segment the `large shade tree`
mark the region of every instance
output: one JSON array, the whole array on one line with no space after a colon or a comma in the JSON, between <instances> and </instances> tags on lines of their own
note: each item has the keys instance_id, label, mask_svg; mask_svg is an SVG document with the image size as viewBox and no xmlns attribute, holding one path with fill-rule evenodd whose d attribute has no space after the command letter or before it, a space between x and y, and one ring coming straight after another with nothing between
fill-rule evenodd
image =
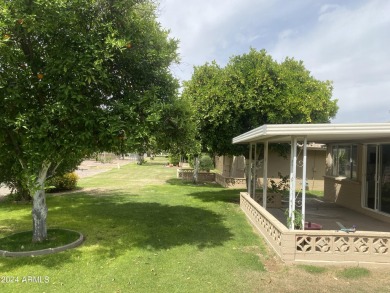
<instances>
[{"instance_id":1,"label":"large shade tree","mask_svg":"<svg viewBox=\"0 0 390 293\"><path fill-rule=\"evenodd\" d=\"M85 155L101 150L117 149L126 133L126 143L135 145L149 136L154 136L156 140L167 145L178 142L174 139L189 131L184 122L175 119L183 108L176 98L178 83L169 72L169 65L177 60L177 41L169 38L168 32L161 28L155 17L155 6L151 0L0 0L0 164L10 172L3 177L15 177L17 182L30 192L33 197L33 241L43 241L47 236L46 220L47 210L44 188L46 178L56 171L63 171L74 168Z\"/></svg>"},{"instance_id":2,"label":"large shade tree","mask_svg":"<svg viewBox=\"0 0 390 293\"><path fill-rule=\"evenodd\" d=\"M321 81L314 78L304 66L303 62L288 58L279 64L264 50L259 51L252 49L246 54L232 57L225 67L219 66L216 62L208 63L194 68L192 79L184 83L183 98L189 100L195 109L200 140L204 150L216 155L237 155L247 153L247 147L232 144L232 138L247 131L264 124L293 123L327 123L337 112L337 100L332 100L332 85L330 81Z\"/></svg>"}]
</instances>

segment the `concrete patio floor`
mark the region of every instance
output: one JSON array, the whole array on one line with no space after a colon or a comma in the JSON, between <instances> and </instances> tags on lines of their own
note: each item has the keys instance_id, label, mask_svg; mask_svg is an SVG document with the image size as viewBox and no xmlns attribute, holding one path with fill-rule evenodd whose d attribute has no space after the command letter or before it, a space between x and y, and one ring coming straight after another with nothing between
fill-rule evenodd
<instances>
[{"instance_id":1,"label":"concrete patio floor","mask_svg":"<svg viewBox=\"0 0 390 293\"><path fill-rule=\"evenodd\" d=\"M326 202L313 198L306 198L306 222L310 222L322 225L322 230L329 230L336 231L340 229L340 228L337 222L341 223L345 228L350 228L355 225L357 231L367 231L390 232L390 223L383 222L379 220L338 205L334 203ZM283 202L283 208L267 208L268 213L269 212L283 224L286 225L286 218L285 211L288 207L288 203Z\"/></svg>"}]
</instances>

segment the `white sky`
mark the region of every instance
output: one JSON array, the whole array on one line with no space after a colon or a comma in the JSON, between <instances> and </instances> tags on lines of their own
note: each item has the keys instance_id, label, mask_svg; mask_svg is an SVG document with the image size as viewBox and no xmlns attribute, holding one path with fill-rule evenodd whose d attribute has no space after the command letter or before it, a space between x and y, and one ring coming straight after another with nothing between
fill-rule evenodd
<instances>
[{"instance_id":1,"label":"white sky","mask_svg":"<svg viewBox=\"0 0 390 293\"><path fill-rule=\"evenodd\" d=\"M181 63L172 67L175 76L181 80L187 80L191 78L194 66L198 66L214 60L221 66L225 66L231 56L249 52L250 47L260 50L264 49L275 59L280 62L289 57L303 61L306 68L319 80L332 80L334 86L333 97L339 100L339 111L333 123L366 122L390 122L390 1L386 0L235 0L160 0L159 19L163 27L171 31L171 37L179 39Z\"/></svg>"}]
</instances>

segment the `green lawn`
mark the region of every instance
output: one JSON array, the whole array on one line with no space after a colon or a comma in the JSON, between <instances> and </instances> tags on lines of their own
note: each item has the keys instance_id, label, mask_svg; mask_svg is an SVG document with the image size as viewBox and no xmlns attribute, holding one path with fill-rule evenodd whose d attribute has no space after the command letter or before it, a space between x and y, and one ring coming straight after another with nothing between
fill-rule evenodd
<instances>
[{"instance_id":1,"label":"green lawn","mask_svg":"<svg viewBox=\"0 0 390 293\"><path fill-rule=\"evenodd\" d=\"M118 169L80 180L79 185L85 189L79 192L62 195L48 195L47 203L49 208L48 228L65 228L80 231L87 238L79 248L52 255L27 258L0 258L0 275L9 277L0 280L0 292L197 292L236 292L253 291L252 277L258 278L267 273L259 256L264 257L265 251L264 244L261 238L253 232L238 204L239 191L225 189L211 184L195 186L176 179L176 169L164 167L162 163L150 162L142 166L130 164ZM17 205L3 201L0 205L0 238L12 233L31 229L31 207L27 205Z\"/></svg>"}]
</instances>

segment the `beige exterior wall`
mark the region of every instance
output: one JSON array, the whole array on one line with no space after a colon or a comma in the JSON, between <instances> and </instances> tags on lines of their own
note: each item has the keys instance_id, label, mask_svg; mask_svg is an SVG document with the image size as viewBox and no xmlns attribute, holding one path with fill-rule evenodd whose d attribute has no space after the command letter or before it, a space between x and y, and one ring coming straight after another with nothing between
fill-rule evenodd
<instances>
[{"instance_id":1,"label":"beige exterior wall","mask_svg":"<svg viewBox=\"0 0 390 293\"><path fill-rule=\"evenodd\" d=\"M245 157L243 156L216 156L215 159L215 168L220 172L222 176L226 177L237 178L244 178L245 176Z\"/></svg>"},{"instance_id":2,"label":"beige exterior wall","mask_svg":"<svg viewBox=\"0 0 390 293\"><path fill-rule=\"evenodd\" d=\"M361 206L361 194L360 196L361 188L361 182L346 179L342 179L328 176L325 176L324 181L325 181L324 188L324 199L328 201L334 202L338 204L349 208L355 210L360 210Z\"/></svg>"},{"instance_id":3,"label":"beige exterior wall","mask_svg":"<svg viewBox=\"0 0 390 293\"><path fill-rule=\"evenodd\" d=\"M324 178L324 199L349 208L361 212L362 209L361 204L361 192L362 184L361 180L362 176L362 162L363 146L358 144L357 173L357 180L353 180L340 177L336 177L332 176L333 159L332 156L332 145L328 145L326 153L326 175Z\"/></svg>"},{"instance_id":4,"label":"beige exterior wall","mask_svg":"<svg viewBox=\"0 0 390 293\"><path fill-rule=\"evenodd\" d=\"M307 150L307 162L306 175L309 190L323 190L324 186L324 182L323 178L326 172L326 166L325 162L326 154L326 150ZM216 168L224 177L239 178L245 178L245 158L242 156L236 157L220 156L215 158ZM268 162L268 178L277 181L279 178L279 172L284 176L288 176L290 173L290 154L286 159L275 153L270 151ZM258 177L261 177L258 183L260 187L262 184L263 169L261 165L257 171ZM302 178L302 167L297 167L297 173L298 183ZM302 153L301 151L297 164L302 166Z\"/></svg>"},{"instance_id":5,"label":"beige exterior wall","mask_svg":"<svg viewBox=\"0 0 390 293\"><path fill-rule=\"evenodd\" d=\"M363 145L358 145L357 179L358 180L353 180L331 176L332 172L332 167L333 161L331 153L332 149L332 145L329 145L326 153L326 175L324 178L324 199L338 204L354 210L358 212L386 222L390 223L390 215L369 209L362 206L363 199L366 195L362 192L363 164L363 152L364 150Z\"/></svg>"},{"instance_id":6,"label":"beige exterior wall","mask_svg":"<svg viewBox=\"0 0 390 293\"><path fill-rule=\"evenodd\" d=\"M323 190L324 186L323 178L325 174L325 162L326 150L307 150L306 177L309 190ZM270 152L268 160L268 178L278 179L279 177L278 173L280 172L282 176L288 176L290 173L290 155L286 158L281 157L276 153ZM302 153L300 153L297 164L297 176L298 182L301 182L303 168ZM261 167L259 170L259 177L263 177L263 171Z\"/></svg>"},{"instance_id":7,"label":"beige exterior wall","mask_svg":"<svg viewBox=\"0 0 390 293\"><path fill-rule=\"evenodd\" d=\"M223 175L224 171L223 173L224 167L224 156L215 156L214 159L215 165L215 169L217 170Z\"/></svg>"}]
</instances>

